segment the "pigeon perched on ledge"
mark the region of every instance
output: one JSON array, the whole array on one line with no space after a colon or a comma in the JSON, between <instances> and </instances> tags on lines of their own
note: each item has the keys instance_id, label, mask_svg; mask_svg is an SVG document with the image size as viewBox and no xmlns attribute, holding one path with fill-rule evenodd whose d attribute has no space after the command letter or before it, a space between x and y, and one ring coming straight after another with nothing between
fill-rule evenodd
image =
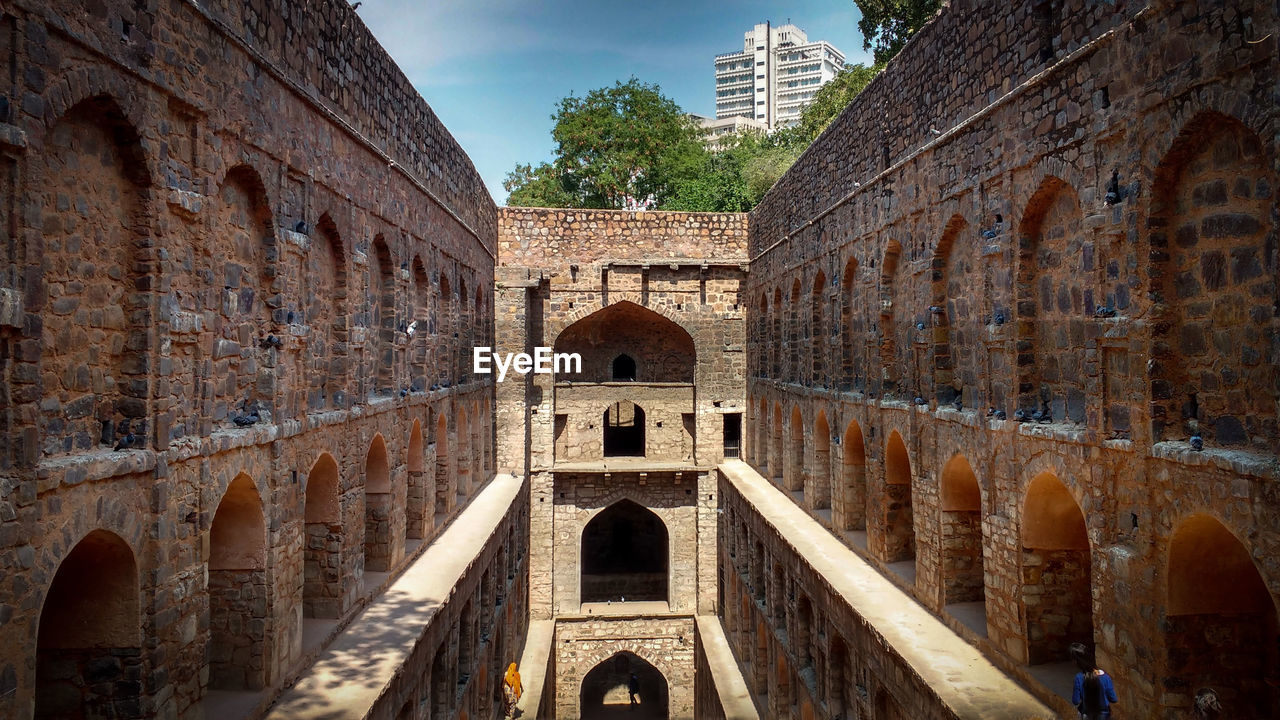
<instances>
[{"instance_id":1,"label":"pigeon perched on ledge","mask_svg":"<svg viewBox=\"0 0 1280 720\"><path fill-rule=\"evenodd\" d=\"M235 425L239 427L248 427L258 423L260 419L259 410L255 407L249 414L235 416L231 419Z\"/></svg>"},{"instance_id":2,"label":"pigeon perched on ledge","mask_svg":"<svg viewBox=\"0 0 1280 720\"><path fill-rule=\"evenodd\" d=\"M138 443L138 439L131 431L117 442L114 447L114 451L119 451L128 449L134 447Z\"/></svg>"}]
</instances>

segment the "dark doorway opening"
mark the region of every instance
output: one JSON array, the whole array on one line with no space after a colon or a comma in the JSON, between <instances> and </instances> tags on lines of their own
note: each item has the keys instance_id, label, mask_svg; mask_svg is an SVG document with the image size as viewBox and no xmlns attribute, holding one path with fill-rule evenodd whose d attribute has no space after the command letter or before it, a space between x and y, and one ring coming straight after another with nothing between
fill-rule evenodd
<instances>
[{"instance_id":1,"label":"dark doorway opening","mask_svg":"<svg viewBox=\"0 0 1280 720\"><path fill-rule=\"evenodd\" d=\"M641 407L628 401L621 401L609 406L604 415L604 436L603 445L605 457L626 456L644 457L645 453L645 413Z\"/></svg>"},{"instance_id":2,"label":"dark doorway opening","mask_svg":"<svg viewBox=\"0 0 1280 720\"><path fill-rule=\"evenodd\" d=\"M581 602L668 601L668 532L662 520L651 511L629 500L620 500L597 515L584 529L582 537L582 567Z\"/></svg>"},{"instance_id":3,"label":"dark doorway opening","mask_svg":"<svg viewBox=\"0 0 1280 720\"><path fill-rule=\"evenodd\" d=\"M588 672L582 682L580 699L581 716L586 720L604 720L612 718L626 718L630 720L665 720L668 716L668 689L666 679L654 666L632 653L624 651L606 660Z\"/></svg>"},{"instance_id":4,"label":"dark doorway opening","mask_svg":"<svg viewBox=\"0 0 1280 720\"><path fill-rule=\"evenodd\" d=\"M637 376L635 359L626 354L621 354L612 361L612 380L617 381L635 381Z\"/></svg>"},{"instance_id":5,"label":"dark doorway opening","mask_svg":"<svg viewBox=\"0 0 1280 720\"><path fill-rule=\"evenodd\" d=\"M740 457L741 435L741 413L725 413L723 417L723 435L724 457L727 459Z\"/></svg>"}]
</instances>

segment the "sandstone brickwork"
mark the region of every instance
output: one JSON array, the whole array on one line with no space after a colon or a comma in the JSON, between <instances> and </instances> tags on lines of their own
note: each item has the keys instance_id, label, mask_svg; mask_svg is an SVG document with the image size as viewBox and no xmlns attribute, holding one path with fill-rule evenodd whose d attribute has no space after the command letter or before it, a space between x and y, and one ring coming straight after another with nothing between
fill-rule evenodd
<instances>
[{"instance_id":1,"label":"sandstone brickwork","mask_svg":"<svg viewBox=\"0 0 1280 720\"><path fill-rule=\"evenodd\" d=\"M1277 252L1277 106L1268 86L1277 71L1276 7L1259 3L1026 3L998 9L956 0L929 24L807 151L750 215L747 458L835 533L1064 713L1071 673L1052 673L1072 641L1088 643L1115 679L1126 717L1183 718L1197 689L1210 685L1229 697L1232 717L1272 717L1278 710L1275 600L1280 587L1275 514L1280 383L1280 259ZM1210 599L1199 573L1244 589L1240 602ZM1204 547L1195 560L1181 548ZM1195 595L1194 611L1179 599Z\"/></svg>"},{"instance_id":2,"label":"sandstone brickwork","mask_svg":"<svg viewBox=\"0 0 1280 720\"><path fill-rule=\"evenodd\" d=\"M492 381L469 377L469 345L490 337L496 208L466 156L344 1L281 7L267 3L16 2L0 10L1 47L8 66L0 107L4 310L0 319L0 568L0 715L7 717L200 717L211 690L262 691L265 702L306 665L326 631L303 638L316 621L344 624L433 538L493 474Z\"/></svg>"}]
</instances>

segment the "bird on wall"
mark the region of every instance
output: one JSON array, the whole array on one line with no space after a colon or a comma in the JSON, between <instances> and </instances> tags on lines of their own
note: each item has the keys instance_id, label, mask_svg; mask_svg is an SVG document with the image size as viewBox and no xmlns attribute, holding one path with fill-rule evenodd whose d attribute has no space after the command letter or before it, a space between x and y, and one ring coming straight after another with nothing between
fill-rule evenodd
<instances>
[{"instance_id":1,"label":"bird on wall","mask_svg":"<svg viewBox=\"0 0 1280 720\"><path fill-rule=\"evenodd\" d=\"M256 402L247 414L234 416L232 420L235 425L239 427L248 427L253 425L260 421L260 415Z\"/></svg>"},{"instance_id":2,"label":"bird on wall","mask_svg":"<svg viewBox=\"0 0 1280 720\"><path fill-rule=\"evenodd\" d=\"M118 441L114 447L114 451L119 451L128 449L134 447L138 440L134 433L129 432Z\"/></svg>"}]
</instances>

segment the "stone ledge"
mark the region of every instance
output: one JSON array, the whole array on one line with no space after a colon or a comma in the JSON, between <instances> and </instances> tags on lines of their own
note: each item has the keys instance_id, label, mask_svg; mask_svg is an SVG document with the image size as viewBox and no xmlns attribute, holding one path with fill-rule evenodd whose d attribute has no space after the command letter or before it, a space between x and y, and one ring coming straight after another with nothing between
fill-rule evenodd
<instances>
[{"instance_id":1,"label":"stone ledge","mask_svg":"<svg viewBox=\"0 0 1280 720\"><path fill-rule=\"evenodd\" d=\"M1151 456L1190 466L1213 467L1239 474L1274 480L1280 479L1280 458L1253 453L1246 451L1207 447L1201 451L1194 450L1188 442L1178 441L1159 442L1152 446Z\"/></svg>"}]
</instances>

